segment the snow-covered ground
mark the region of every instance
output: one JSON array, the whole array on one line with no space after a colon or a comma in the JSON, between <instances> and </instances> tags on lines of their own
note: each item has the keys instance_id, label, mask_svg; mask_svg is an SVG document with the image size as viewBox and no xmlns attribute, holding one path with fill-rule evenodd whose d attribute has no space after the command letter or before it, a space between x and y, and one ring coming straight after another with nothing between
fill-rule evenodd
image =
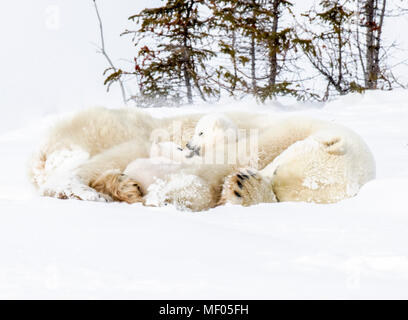
<instances>
[{"instance_id":1,"label":"snow-covered ground","mask_svg":"<svg viewBox=\"0 0 408 320\"><path fill-rule=\"evenodd\" d=\"M109 204L40 198L26 179L26 164L29 156L46 128L62 115L57 114L33 121L21 129L2 133L0 139L0 298L136 298L141 299L260 298L408 298L408 91L398 90L391 92L374 92L363 96L353 95L334 101L323 107L299 105L279 105L257 106L249 101L239 104L229 103L205 108L207 111L233 108L264 112L308 115L347 125L362 135L372 149L377 162L377 179L367 184L355 198L331 205L296 203L264 204L248 208L234 206L220 207L201 213L182 212L169 208L154 208L116 203ZM200 107L177 109L155 109L150 112L158 115L202 111Z\"/></svg>"}]
</instances>

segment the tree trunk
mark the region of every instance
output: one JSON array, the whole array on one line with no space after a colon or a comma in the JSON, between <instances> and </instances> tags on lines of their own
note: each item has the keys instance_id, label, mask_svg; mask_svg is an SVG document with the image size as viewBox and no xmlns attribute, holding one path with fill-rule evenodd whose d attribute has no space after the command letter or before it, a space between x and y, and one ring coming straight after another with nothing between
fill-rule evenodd
<instances>
[{"instance_id":1,"label":"tree trunk","mask_svg":"<svg viewBox=\"0 0 408 320\"><path fill-rule=\"evenodd\" d=\"M366 30L366 64L365 81L365 85L367 89L376 89L377 85L378 67L375 62L375 52L376 48L375 41L375 35L376 23L375 19L376 13L376 4L377 0L367 0L364 7L364 11Z\"/></svg>"},{"instance_id":2,"label":"tree trunk","mask_svg":"<svg viewBox=\"0 0 408 320\"><path fill-rule=\"evenodd\" d=\"M251 64L251 71L252 87L252 91L255 96L257 92L256 70L256 46L255 39L254 35L252 35L251 42L250 50Z\"/></svg>"},{"instance_id":3,"label":"tree trunk","mask_svg":"<svg viewBox=\"0 0 408 320\"><path fill-rule=\"evenodd\" d=\"M272 40L270 40L269 47L270 72L269 79L269 84L273 87L276 83L276 79L278 71L277 56L277 46L279 45L277 42L277 36L279 17L279 9L280 1L282 0L274 0L273 5L273 12L272 35Z\"/></svg>"},{"instance_id":4,"label":"tree trunk","mask_svg":"<svg viewBox=\"0 0 408 320\"><path fill-rule=\"evenodd\" d=\"M185 84L187 91L187 99L189 104L193 104L192 86L191 81L191 75L189 70L190 58L189 49L187 39L187 37L185 37L183 45L183 53L184 57L183 66L183 73Z\"/></svg>"},{"instance_id":5,"label":"tree trunk","mask_svg":"<svg viewBox=\"0 0 408 320\"><path fill-rule=\"evenodd\" d=\"M380 69L380 58L381 40L383 24L385 15L386 1L387 0L383 0L381 11L379 17L379 21L375 36L374 60L374 62L375 70L374 68L375 76L375 88L379 87L378 86L378 78L379 80L381 70Z\"/></svg>"},{"instance_id":6,"label":"tree trunk","mask_svg":"<svg viewBox=\"0 0 408 320\"><path fill-rule=\"evenodd\" d=\"M188 41L189 39L189 31L187 25L185 25L183 29L183 54L184 58L183 65L183 71L186 89L187 89L187 100L189 104L193 104L193 96L192 91L191 76L189 68L191 64L190 49ZM193 7L195 1L191 0L188 5L187 8L186 19L190 19L191 11Z\"/></svg>"},{"instance_id":7,"label":"tree trunk","mask_svg":"<svg viewBox=\"0 0 408 320\"><path fill-rule=\"evenodd\" d=\"M187 90L187 99L189 104L193 104L193 100L191 82L191 78L188 69L187 64L184 64L183 70L184 74L185 85Z\"/></svg>"},{"instance_id":8,"label":"tree trunk","mask_svg":"<svg viewBox=\"0 0 408 320\"><path fill-rule=\"evenodd\" d=\"M255 10L256 4L256 0L252 0L252 7L253 5L252 12L252 16L254 23L253 21L252 30L253 34L251 36L250 52L251 62L251 72L252 88L252 92L255 97L257 94L257 90L256 69L256 41L255 37L256 23L256 15Z\"/></svg>"},{"instance_id":9,"label":"tree trunk","mask_svg":"<svg viewBox=\"0 0 408 320\"><path fill-rule=\"evenodd\" d=\"M235 91L237 83L238 76L238 72L236 54L237 50L236 49L236 33L235 28L232 32L232 50L234 50L234 54L232 59L234 74L234 78L231 89L231 93L232 95Z\"/></svg>"}]
</instances>

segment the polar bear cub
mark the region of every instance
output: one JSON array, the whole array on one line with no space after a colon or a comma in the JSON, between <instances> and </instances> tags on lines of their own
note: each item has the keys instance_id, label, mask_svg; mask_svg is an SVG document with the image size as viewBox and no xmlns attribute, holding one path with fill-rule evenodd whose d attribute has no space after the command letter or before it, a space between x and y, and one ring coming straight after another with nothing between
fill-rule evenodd
<instances>
[{"instance_id":1,"label":"polar bear cub","mask_svg":"<svg viewBox=\"0 0 408 320\"><path fill-rule=\"evenodd\" d=\"M186 145L187 149L191 151L188 157L199 156L205 164L216 164L233 165L236 167L250 166L257 167L258 157L259 159L258 140L259 130L243 125L239 127L233 120L226 115L217 113L203 116L197 123L192 138Z\"/></svg>"},{"instance_id":2,"label":"polar bear cub","mask_svg":"<svg viewBox=\"0 0 408 320\"><path fill-rule=\"evenodd\" d=\"M206 210L216 205L218 200L217 193L214 189L214 186L223 184L216 178L224 175L216 173L222 171L227 172L228 168L224 167L218 168L213 167L204 169L202 163L202 158L195 155L191 155L191 152L172 142L155 142L152 146L150 154L151 158L143 158L132 161L122 173L127 176L133 181L137 181L143 195L143 203L148 206L157 206L172 205L181 210L201 211ZM209 171L212 173L204 174Z\"/></svg>"},{"instance_id":3,"label":"polar bear cub","mask_svg":"<svg viewBox=\"0 0 408 320\"><path fill-rule=\"evenodd\" d=\"M150 185L152 185L156 180L161 179L161 180L170 175L178 172L189 164L193 164L197 157L189 157L190 152L186 151L180 146L173 142L154 142L152 145L149 158L142 158L132 161L127 167L123 173L128 176L137 181L142 190L143 194L147 193Z\"/></svg>"},{"instance_id":4,"label":"polar bear cub","mask_svg":"<svg viewBox=\"0 0 408 320\"><path fill-rule=\"evenodd\" d=\"M190 156L193 155L198 155L205 154L209 149L216 150L219 146L224 144L226 139L230 143L236 142L239 138L239 133L238 128L234 122L224 114L209 114L201 118L196 125L192 139L188 142L186 146L191 152Z\"/></svg>"}]
</instances>

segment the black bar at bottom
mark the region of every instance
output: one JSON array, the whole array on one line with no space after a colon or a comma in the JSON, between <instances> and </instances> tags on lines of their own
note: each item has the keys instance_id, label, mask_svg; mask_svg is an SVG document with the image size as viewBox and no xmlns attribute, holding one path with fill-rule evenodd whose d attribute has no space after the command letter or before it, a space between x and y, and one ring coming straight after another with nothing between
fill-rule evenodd
<instances>
[{"instance_id":1,"label":"black bar at bottom","mask_svg":"<svg viewBox=\"0 0 408 320\"><path fill-rule=\"evenodd\" d=\"M72 319L88 317L114 320L119 319L230 319L238 320L243 319L289 319L320 318L329 319L341 317L345 319L349 318L373 316L389 319L392 313L397 311L405 313L408 304L404 301L397 301L390 307L389 303L384 303L376 301L286 301L240 300L234 301L226 300L220 301L216 300L212 301L190 300L178 301L168 300L153 301L147 300L129 301L74 301L0 301L0 309L2 313L25 319L40 318L60 319L61 317Z\"/></svg>"}]
</instances>

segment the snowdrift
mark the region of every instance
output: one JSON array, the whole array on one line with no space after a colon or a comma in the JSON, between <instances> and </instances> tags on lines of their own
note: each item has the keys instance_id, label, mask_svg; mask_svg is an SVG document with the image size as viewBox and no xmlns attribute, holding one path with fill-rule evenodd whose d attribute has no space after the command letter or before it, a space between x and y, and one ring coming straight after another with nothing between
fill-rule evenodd
<instances>
[{"instance_id":1,"label":"snowdrift","mask_svg":"<svg viewBox=\"0 0 408 320\"><path fill-rule=\"evenodd\" d=\"M40 198L26 179L26 166L28 158L38 143L45 129L63 115L57 114L40 119L34 117L26 126L0 135L0 251L0 298L69 298L202 299L343 298L408 298L408 252L406 247L408 222L408 91L397 90L389 92L372 92L365 95L350 95L325 105L277 104L259 106L253 101L236 102L226 101L215 106L200 106L174 109L166 108L149 110L153 115L160 116L225 109L312 116L346 125L361 135L373 151L377 164L377 179L367 184L356 197L331 205L296 203L264 204L247 208L233 206L219 207L203 213L180 212L172 208L152 208L121 203L98 203Z\"/></svg>"}]
</instances>

